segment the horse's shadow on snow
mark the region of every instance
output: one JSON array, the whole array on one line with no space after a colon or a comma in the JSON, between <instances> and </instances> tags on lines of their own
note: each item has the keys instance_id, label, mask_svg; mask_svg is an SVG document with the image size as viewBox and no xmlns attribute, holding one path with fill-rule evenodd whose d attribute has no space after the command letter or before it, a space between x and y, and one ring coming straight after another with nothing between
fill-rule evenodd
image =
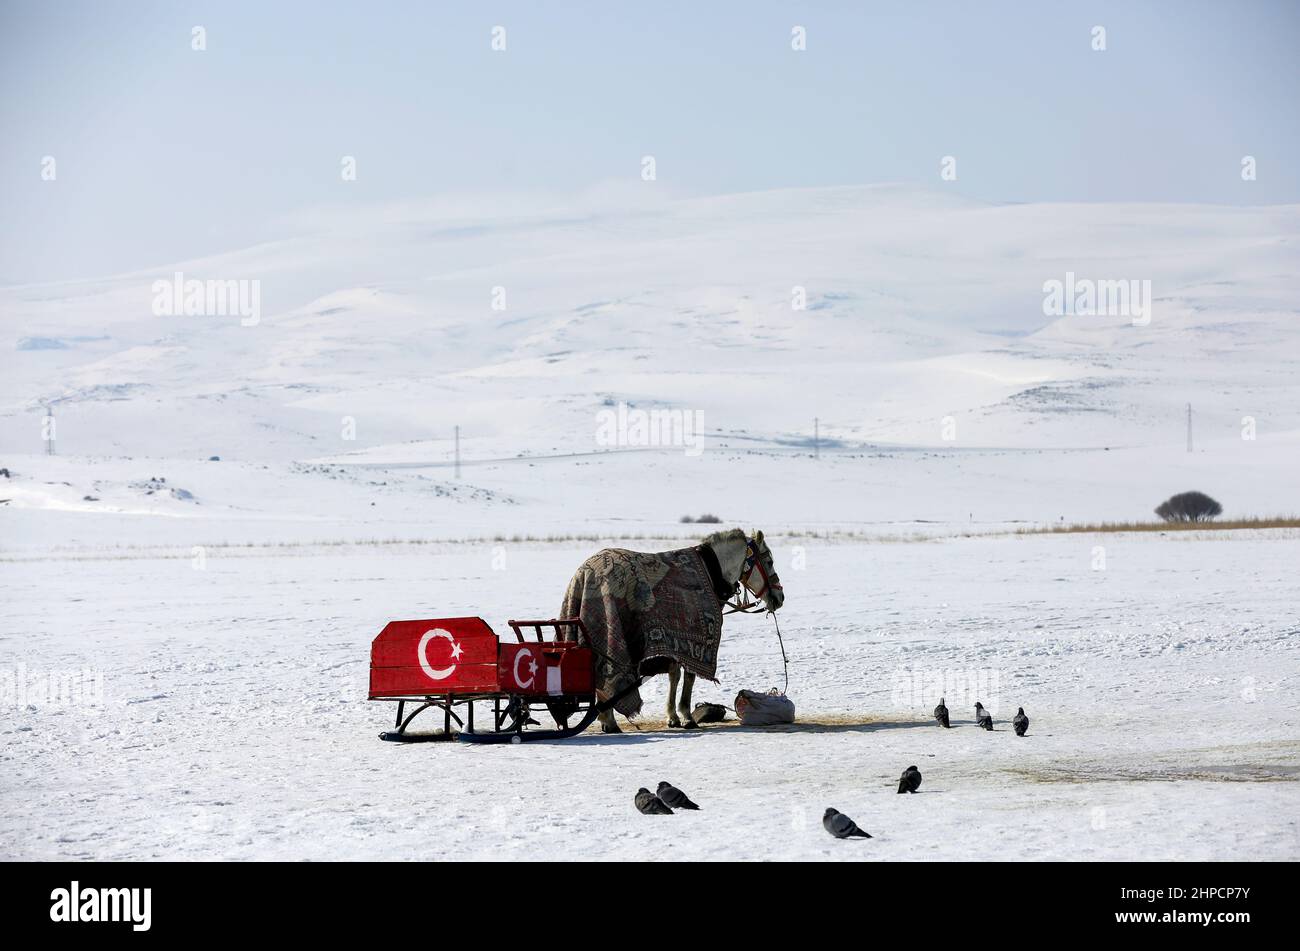
<instances>
[{"instance_id":1,"label":"horse's shadow on snow","mask_svg":"<svg viewBox=\"0 0 1300 951\"><path fill-rule=\"evenodd\" d=\"M887 730L919 728L933 728L932 721L906 721L864 720L860 722L803 722L765 726L746 726L736 722L709 725L692 730L657 727L638 730L634 727L625 728L620 734L605 734L598 732L588 732L567 740L539 741L544 742L580 742L586 745L624 745L681 738L699 741L711 734L767 734L771 735L790 734L819 734L870 733Z\"/></svg>"},{"instance_id":2,"label":"horse's shadow on snow","mask_svg":"<svg viewBox=\"0 0 1300 951\"><path fill-rule=\"evenodd\" d=\"M871 733L886 730L891 730L932 727L929 721L895 721L870 719L858 722L850 721L818 722L814 721L765 726L747 726L737 723L733 725L724 724L713 728L705 728L699 732L723 730L746 734L755 733L782 734L826 734L849 733Z\"/></svg>"}]
</instances>

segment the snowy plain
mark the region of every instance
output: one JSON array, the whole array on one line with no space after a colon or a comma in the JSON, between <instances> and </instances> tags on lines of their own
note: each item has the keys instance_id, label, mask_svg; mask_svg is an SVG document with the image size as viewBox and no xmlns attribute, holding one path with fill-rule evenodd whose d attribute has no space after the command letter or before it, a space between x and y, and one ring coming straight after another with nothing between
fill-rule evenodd
<instances>
[{"instance_id":1,"label":"snowy plain","mask_svg":"<svg viewBox=\"0 0 1300 951\"><path fill-rule=\"evenodd\" d=\"M1300 220L1294 207L984 205L912 188L802 190L650 204L608 214L569 208L476 223L395 214L207 260L97 281L0 289L0 591L0 688L46 672L95 671L103 694L83 703L6 700L0 730L0 855L9 858L412 858L1293 859L1300 855L1300 645L1300 537L1296 531L1022 535L1017 530L1066 522L1142 519L1169 493L1197 487L1222 501L1226 516L1295 514L1300 471ZM799 721L792 729L668 731L662 723L663 682L649 682L642 730L515 747L380 743L392 706L365 701L367 645L388 619L479 614L503 634L509 617L553 615L572 570L597 547L680 548L705 531L678 520L705 512L770 535L788 598L781 615ZM179 270L198 278L261 279L264 313L255 327L227 317L158 317L150 312L150 284ZM1120 317L1044 315L1042 284L1065 274L1152 280L1155 298L1149 326ZM699 684L697 698L729 703L738 689L780 685L779 652L767 618L728 619L717 685ZM704 449L598 445L597 416L617 404L701 413ZM704 809L655 820L635 813L632 793L664 778L688 791ZM877 839L841 844L819 828L826 805L850 814ZM914 762L926 777L918 796L896 796L897 774ZM997 731L976 731L970 709L977 698L995 712ZM929 716L944 692L957 728L941 732ZM43 454L44 406L57 418L56 455ZM1018 705L1033 721L1024 739L1008 730ZM452 426L461 425L462 474L452 470ZM1195 451L1186 451L1186 403L1194 406ZM808 310L791 310L792 287L807 289ZM493 288L506 288L506 310L491 310Z\"/></svg>"}]
</instances>

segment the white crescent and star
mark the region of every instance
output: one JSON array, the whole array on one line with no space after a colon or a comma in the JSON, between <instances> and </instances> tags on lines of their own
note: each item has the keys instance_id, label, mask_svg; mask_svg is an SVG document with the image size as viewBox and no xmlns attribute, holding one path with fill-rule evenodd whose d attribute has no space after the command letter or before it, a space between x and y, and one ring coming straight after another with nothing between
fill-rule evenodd
<instances>
[{"instance_id":1,"label":"white crescent and star","mask_svg":"<svg viewBox=\"0 0 1300 951\"><path fill-rule=\"evenodd\" d=\"M518 652L515 657L513 670L514 680L519 687L524 689L531 688L535 680L537 669L537 664L530 650L524 649ZM526 683L520 676L520 660L525 657L528 658L529 677Z\"/></svg>"},{"instance_id":2,"label":"white crescent and star","mask_svg":"<svg viewBox=\"0 0 1300 951\"><path fill-rule=\"evenodd\" d=\"M457 669L455 663L447 667L434 669L428 662L426 651L429 642L435 638L445 638L451 646L451 657L453 661L458 661L463 651L460 644L455 641L451 633L441 628L428 630L421 638L418 648L418 657L421 667L428 677L434 680L442 680L451 675Z\"/></svg>"}]
</instances>

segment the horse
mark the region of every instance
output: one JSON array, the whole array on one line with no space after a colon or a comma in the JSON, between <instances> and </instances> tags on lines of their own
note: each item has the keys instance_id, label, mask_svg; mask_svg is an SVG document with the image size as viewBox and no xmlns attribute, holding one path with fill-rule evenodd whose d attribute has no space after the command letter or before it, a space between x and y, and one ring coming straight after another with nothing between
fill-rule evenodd
<instances>
[{"instance_id":1,"label":"horse","mask_svg":"<svg viewBox=\"0 0 1300 951\"><path fill-rule=\"evenodd\" d=\"M669 673L667 712L669 727L691 729L697 726L691 715L691 695L697 674L667 654L657 654L647 647L637 621L647 619L658 602L673 599L676 610L671 619L691 618L701 627L710 627L713 642L697 657L699 631L668 632L680 655L698 659L707 674L713 667L723 607L744 589L770 613L783 606L784 594L771 552L760 530L751 535L738 528L707 535L698 546L673 552L640 553L608 548L587 559L571 579L560 617L583 617L589 643L603 659L598 668L598 685L605 701L625 703L619 711L633 716L641 707L637 688L642 677L659 672ZM621 733L611 708L598 715L602 733ZM671 574L668 584L687 585L669 590L656 586ZM661 627L655 627L654 635L664 637ZM649 671L641 665L650 659Z\"/></svg>"},{"instance_id":2,"label":"horse","mask_svg":"<svg viewBox=\"0 0 1300 951\"><path fill-rule=\"evenodd\" d=\"M784 604L784 592L774 565L774 559L761 531L756 531L752 539L746 538L742 530L734 529L729 532L714 533L700 543L710 546L718 560L722 577L730 582L733 590L740 584L756 599L760 599L767 611L774 613ZM692 692L697 675L674 662L668 670L669 682L666 706L669 727L675 728L698 729L692 715ZM679 679L681 684L680 704L676 701Z\"/></svg>"}]
</instances>

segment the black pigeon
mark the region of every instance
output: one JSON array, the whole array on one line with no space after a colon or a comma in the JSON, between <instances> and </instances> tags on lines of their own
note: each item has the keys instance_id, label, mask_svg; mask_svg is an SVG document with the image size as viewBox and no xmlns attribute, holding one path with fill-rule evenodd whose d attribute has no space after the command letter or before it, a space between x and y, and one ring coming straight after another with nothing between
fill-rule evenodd
<instances>
[{"instance_id":1,"label":"black pigeon","mask_svg":"<svg viewBox=\"0 0 1300 951\"><path fill-rule=\"evenodd\" d=\"M1020 707L1012 721L1016 736L1020 737L1024 736L1028 729L1029 725L1029 719L1024 712L1023 707Z\"/></svg>"},{"instance_id":2,"label":"black pigeon","mask_svg":"<svg viewBox=\"0 0 1300 951\"><path fill-rule=\"evenodd\" d=\"M642 813L648 815L661 815L672 814L672 810L657 796L649 792L649 790L643 787L638 790L634 798L636 808Z\"/></svg>"},{"instance_id":3,"label":"black pigeon","mask_svg":"<svg viewBox=\"0 0 1300 951\"><path fill-rule=\"evenodd\" d=\"M906 793L916 793L922 781L922 775L915 765L911 765L901 775L898 791L899 794Z\"/></svg>"},{"instance_id":4,"label":"black pigeon","mask_svg":"<svg viewBox=\"0 0 1300 951\"><path fill-rule=\"evenodd\" d=\"M950 728L949 712L946 706L943 697L940 702L934 709L934 717L940 726L946 728Z\"/></svg>"},{"instance_id":5,"label":"black pigeon","mask_svg":"<svg viewBox=\"0 0 1300 951\"><path fill-rule=\"evenodd\" d=\"M977 726L989 731L993 731L993 722L992 715L977 701L975 708Z\"/></svg>"},{"instance_id":6,"label":"black pigeon","mask_svg":"<svg viewBox=\"0 0 1300 951\"><path fill-rule=\"evenodd\" d=\"M854 837L873 838L870 834L858 828L852 819L832 808L826 808L823 819L823 826L828 832L837 838L842 839Z\"/></svg>"},{"instance_id":7,"label":"black pigeon","mask_svg":"<svg viewBox=\"0 0 1300 951\"><path fill-rule=\"evenodd\" d=\"M673 809L697 810L701 808L695 803L683 792L665 781L661 781L658 785L656 792L659 799Z\"/></svg>"}]
</instances>

